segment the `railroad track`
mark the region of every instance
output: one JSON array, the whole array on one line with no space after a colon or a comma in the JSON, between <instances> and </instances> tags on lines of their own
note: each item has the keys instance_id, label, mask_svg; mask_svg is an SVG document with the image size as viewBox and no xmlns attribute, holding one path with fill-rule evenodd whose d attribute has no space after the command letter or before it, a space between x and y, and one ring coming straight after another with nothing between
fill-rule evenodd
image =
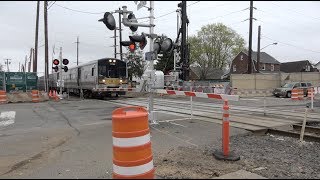
<instances>
[{"instance_id":1,"label":"railroad track","mask_svg":"<svg viewBox=\"0 0 320 180\"><path fill-rule=\"evenodd\" d=\"M230 107L231 121L230 126L240 128L252 131L265 130L276 127L287 125L298 124L302 122L303 118L303 113L298 112L294 112L287 110L267 109L267 116L263 116L263 108L248 107L244 106L239 106L231 105ZM221 124L222 110L222 105L220 104L205 102L193 102L193 112L194 118L207 121L216 123ZM175 113L173 114L186 117L190 117L190 102L188 101L163 99L159 98L154 98L154 110L159 112L168 113ZM107 101L119 105L135 105L148 107L148 103L146 98L131 98L133 99L117 100ZM318 114L313 113L308 116L308 121L320 121Z\"/></svg>"},{"instance_id":2,"label":"railroad track","mask_svg":"<svg viewBox=\"0 0 320 180\"><path fill-rule=\"evenodd\" d=\"M275 129L269 129L264 133L274 134L278 135L291 137L300 139L300 135L302 126L303 125L295 124L293 126L292 124L292 129L287 130ZM305 126L304 140L307 141L316 142L320 142L320 128L318 127L309 126Z\"/></svg>"}]
</instances>

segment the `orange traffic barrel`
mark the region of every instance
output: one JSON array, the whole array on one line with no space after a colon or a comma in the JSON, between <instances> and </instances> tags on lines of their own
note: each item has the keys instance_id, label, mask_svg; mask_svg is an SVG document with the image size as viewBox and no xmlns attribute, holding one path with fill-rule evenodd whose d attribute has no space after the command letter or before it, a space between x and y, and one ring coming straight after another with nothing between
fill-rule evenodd
<instances>
[{"instance_id":1,"label":"orange traffic barrel","mask_svg":"<svg viewBox=\"0 0 320 180\"><path fill-rule=\"evenodd\" d=\"M307 95L308 99L311 99L312 96L314 96L314 92L315 92L313 87L309 88L308 89L308 97Z\"/></svg>"},{"instance_id":2,"label":"orange traffic barrel","mask_svg":"<svg viewBox=\"0 0 320 180\"><path fill-rule=\"evenodd\" d=\"M292 90L291 95L291 99L294 100L299 100L299 93L298 95L299 91L299 90L295 88L293 89Z\"/></svg>"},{"instance_id":3,"label":"orange traffic barrel","mask_svg":"<svg viewBox=\"0 0 320 180\"><path fill-rule=\"evenodd\" d=\"M6 104L7 102L7 98L6 91L2 90L0 90L0 104Z\"/></svg>"},{"instance_id":4,"label":"orange traffic barrel","mask_svg":"<svg viewBox=\"0 0 320 180\"><path fill-rule=\"evenodd\" d=\"M298 98L299 100L303 100L304 96L304 90L302 89L298 89Z\"/></svg>"},{"instance_id":5,"label":"orange traffic barrel","mask_svg":"<svg viewBox=\"0 0 320 180\"><path fill-rule=\"evenodd\" d=\"M36 103L40 101L39 98L39 91L37 90L33 90L31 91L32 95L32 102L35 102Z\"/></svg>"},{"instance_id":6,"label":"orange traffic barrel","mask_svg":"<svg viewBox=\"0 0 320 180\"><path fill-rule=\"evenodd\" d=\"M113 146L113 179L153 179L155 171L153 164L152 147L151 149L150 133L148 121L148 113L146 109L142 107L136 106L128 106L130 107L118 108L112 112L112 124Z\"/></svg>"}]
</instances>

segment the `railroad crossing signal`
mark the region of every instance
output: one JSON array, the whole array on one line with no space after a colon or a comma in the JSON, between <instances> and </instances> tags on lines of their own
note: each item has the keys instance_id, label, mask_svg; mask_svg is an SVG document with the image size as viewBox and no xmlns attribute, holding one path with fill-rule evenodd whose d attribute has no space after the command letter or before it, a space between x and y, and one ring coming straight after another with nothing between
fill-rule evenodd
<instances>
[{"instance_id":1,"label":"railroad crossing signal","mask_svg":"<svg viewBox=\"0 0 320 180\"><path fill-rule=\"evenodd\" d=\"M142 34L140 35L129 36L130 40L133 42L138 42L139 44L140 49L143 50L147 43L146 35L144 33L140 33Z\"/></svg>"},{"instance_id":2,"label":"railroad crossing signal","mask_svg":"<svg viewBox=\"0 0 320 180\"><path fill-rule=\"evenodd\" d=\"M136 19L134 14L132 13L131 12L128 16L128 20L134 23L138 23L137 19ZM132 30L130 31L134 31L133 32L137 31L138 27L137 25L133 25L128 27Z\"/></svg>"},{"instance_id":3,"label":"railroad crossing signal","mask_svg":"<svg viewBox=\"0 0 320 180\"><path fill-rule=\"evenodd\" d=\"M67 59L63 59L63 62L62 60L63 65L66 65L61 69L65 69L64 70L66 73L68 71L68 67L67 66L65 66L69 64L69 60Z\"/></svg>"},{"instance_id":4,"label":"railroad crossing signal","mask_svg":"<svg viewBox=\"0 0 320 180\"><path fill-rule=\"evenodd\" d=\"M59 60L58 59L54 59L53 62L53 63L55 66L51 68L54 69L55 72L58 72L59 68L58 66L59 64Z\"/></svg>"},{"instance_id":5,"label":"railroad crossing signal","mask_svg":"<svg viewBox=\"0 0 320 180\"><path fill-rule=\"evenodd\" d=\"M114 17L111 13L107 12L105 13L103 18L97 21L102 21L107 27L109 30L114 30L116 27L116 23Z\"/></svg>"},{"instance_id":6,"label":"railroad crossing signal","mask_svg":"<svg viewBox=\"0 0 320 180\"><path fill-rule=\"evenodd\" d=\"M133 54L134 50L135 52L136 46L135 42L129 41L121 41L120 45L121 44L123 46L128 46L131 53L132 52Z\"/></svg>"},{"instance_id":7,"label":"railroad crossing signal","mask_svg":"<svg viewBox=\"0 0 320 180\"><path fill-rule=\"evenodd\" d=\"M159 41L155 41L154 44L154 53L155 51L158 55L161 52L167 52L171 50L173 46L173 41L169 38L164 38L166 39L162 40L162 42Z\"/></svg>"}]
</instances>

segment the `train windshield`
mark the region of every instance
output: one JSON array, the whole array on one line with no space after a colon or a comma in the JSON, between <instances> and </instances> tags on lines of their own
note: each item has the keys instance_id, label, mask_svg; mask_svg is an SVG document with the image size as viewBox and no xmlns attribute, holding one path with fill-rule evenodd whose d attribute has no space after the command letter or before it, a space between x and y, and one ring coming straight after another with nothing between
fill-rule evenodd
<instances>
[{"instance_id":1,"label":"train windshield","mask_svg":"<svg viewBox=\"0 0 320 180\"><path fill-rule=\"evenodd\" d=\"M99 77L110 78L124 78L126 74L125 62L118 60L113 59L109 59L107 60L99 61L98 66Z\"/></svg>"}]
</instances>

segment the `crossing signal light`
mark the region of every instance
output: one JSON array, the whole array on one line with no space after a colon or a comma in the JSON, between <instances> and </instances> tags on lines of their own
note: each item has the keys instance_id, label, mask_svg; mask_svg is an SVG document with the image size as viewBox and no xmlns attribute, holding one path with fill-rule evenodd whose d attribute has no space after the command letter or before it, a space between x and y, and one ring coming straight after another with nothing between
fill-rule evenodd
<instances>
[{"instance_id":1,"label":"crossing signal light","mask_svg":"<svg viewBox=\"0 0 320 180\"><path fill-rule=\"evenodd\" d=\"M138 22L134 14L132 13L131 12L128 16L128 20L129 20L134 23L138 23ZM130 26L128 27L132 30L131 31L135 32L136 30L137 32L138 26L134 25L136 26Z\"/></svg>"},{"instance_id":2,"label":"crossing signal light","mask_svg":"<svg viewBox=\"0 0 320 180\"><path fill-rule=\"evenodd\" d=\"M53 62L54 65L59 65L59 60L58 59L54 59Z\"/></svg>"},{"instance_id":3,"label":"crossing signal light","mask_svg":"<svg viewBox=\"0 0 320 180\"><path fill-rule=\"evenodd\" d=\"M133 42L138 42L139 44L140 49L143 50L147 43L147 41L146 37L144 33L140 34L142 35L129 36L130 40Z\"/></svg>"},{"instance_id":4,"label":"crossing signal light","mask_svg":"<svg viewBox=\"0 0 320 180\"><path fill-rule=\"evenodd\" d=\"M53 67L51 68L54 69L55 72L58 72L58 68L59 70L58 66Z\"/></svg>"},{"instance_id":5,"label":"crossing signal light","mask_svg":"<svg viewBox=\"0 0 320 180\"><path fill-rule=\"evenodd\" d=\"M68 59L63 59L63 63L64 65L68 65L69 61Z\"/></svg>"},{"instance_id":6,"label":"crossing signal light","mask_svg":"<svg viewBox=\"0 0 320 180\"><path fill-rule=\"evenodd\" d=\"M97 21L102 21L107 27L109 30L114 30L116 27L116 23L114 17L111 13L107 12L105 13L103 18Z\"/></svg>"},{"instance_id":7,"label":"crossing signal light","mask_svg":"<svg viewBox=\"0 0 320 180\"><path fill-rule=\"evenodd\" d=\"M119 43L123 46L128 46L130 51L130 52L134 52L136 48L136 46L135 42L129 41L122 41Z\"/></svg>"},{"instance_id":8,"label":"crossing signal light","mask_svg":"<svg viewBox=\"0 0 320 180\"><path fill-rule=\"evenodd\" d=\"M161 52L167 52L171 50L173 46L173 41L169 38L164 39L161 43L159 40L158 40L154 42L154 53L155 51L158 55Z\"/></svg>"},{"instance_id":9,"label":"crossing signal light","mask_svg":"<svg viewBox=\"0 0 320 180\"><path fill-rule=\"evenodd\" d=\"M68 67L66 66L65 66L61 69L64 69L64 72L67 72L68 71Z\"/></svg>"},{"instance_id":10,"label":"crossing signal light","mask_svg":"<svg viewBox=\"0 0 320 180\"><path fill-rule=\"evenodd\" d=\"M66 73L68 71L68 67L67 66L65 66L69 64L69 60L67 59L63 59L63 62L62 60L63 65L66 65L61 69L65 69L64 70Z\"/></svg>"}]
</instances>

